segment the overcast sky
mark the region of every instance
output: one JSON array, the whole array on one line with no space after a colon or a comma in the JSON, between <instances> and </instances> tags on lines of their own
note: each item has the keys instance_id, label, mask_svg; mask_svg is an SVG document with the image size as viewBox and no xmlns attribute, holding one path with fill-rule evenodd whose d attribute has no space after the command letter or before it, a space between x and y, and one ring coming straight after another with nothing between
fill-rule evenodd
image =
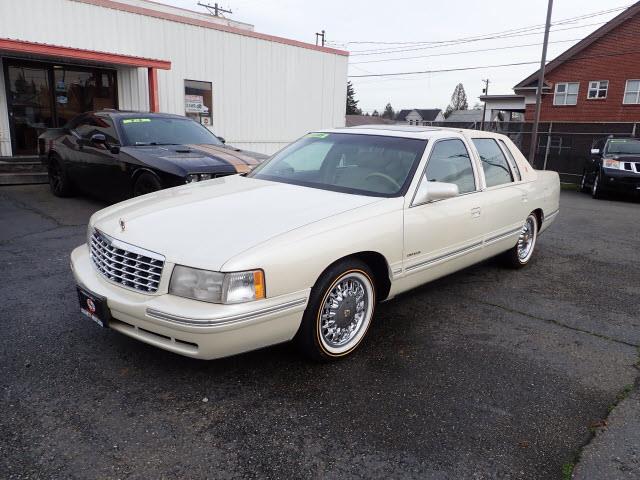
<instances>
[{"instance_id":1,"label":"overcast sky","mask_svg":"<svg viewBox=\"0 0 640 480\"><path fill-rule=\"evenodd\" d=\"M510 30L543 25L545 21L547 0L460 0L456 1L410 0L326 0L319 2L296 0L223 0L218 4L233 11L229 18L253 24L255 31L315 43L315 32L325 29L329 45L351 51L349 75L435 70L525 62L539 62L543 37L543 28L511 33L512 37L462 43L444 46L424 43L465 39ZM382 110L388 101L397 110L404 108L446 108L456 83L463 82L471 107L476 103L483 87L482 79L490 78L489 94L513 94L512 87L538 68L535 64L517 66L391 77L352 78L359 104L364 111ZM548 59L552 59L621 11L616 11L554 26L551 32ZM630 0L555 0L552 23L630 5ZM166 3L198 11L197 0L161 0ZM349 43L347 42L424 42L420 43ZM397 51L373 54L382 49L393 49ZM500 50L458 53L462 51L496 49ZM410 59L397 59L403 57L422 57Z\"/></svg>"}]
</instances>

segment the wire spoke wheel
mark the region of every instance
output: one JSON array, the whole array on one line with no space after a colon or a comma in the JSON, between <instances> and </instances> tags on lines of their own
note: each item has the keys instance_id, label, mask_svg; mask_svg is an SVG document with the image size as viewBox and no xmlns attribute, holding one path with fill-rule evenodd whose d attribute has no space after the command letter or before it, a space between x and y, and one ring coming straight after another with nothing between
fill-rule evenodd
<instances>
[{"instance_id":1,"label":"wire spoke wheel","mask_svg":"<svg viewBox=\"0 0 640 480\"><path fill-rule=\"evenodd\" d=\"M521 230L517 245L517 250L518 258L522 263L526 263L532 255L537 235L535 219L531 214L525 222L525 223Z\"/></svg>"},{"instance_id":2,"label":"wire spoke wheel","mask_svg":"<svg viewBox=\"0 0 640 480\"><path fill-rule=\"evenodd\" d=\"M372 283L368 276L358 271L352 271L340 276L327 290L319 310L318 327L319 340L323 349L331 355L340 355L355 347L360 341L366 332L370 323L373 312L374 294Z\"/></svg>"}]
</instances>

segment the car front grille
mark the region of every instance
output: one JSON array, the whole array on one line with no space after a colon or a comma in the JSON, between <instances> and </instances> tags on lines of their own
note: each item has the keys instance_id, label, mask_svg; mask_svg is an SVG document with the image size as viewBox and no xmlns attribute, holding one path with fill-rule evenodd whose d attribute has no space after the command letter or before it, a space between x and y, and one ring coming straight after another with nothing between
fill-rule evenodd
<instances>
[{"instance_id":1,"label":"car front grille","mask_svg":"<svg viewBox=\"0 0 640 480\"><path fill-rule=\"evenodd\" d=\"M96 269L106 278L125 287L145 293L155 293L158 289L164 265L164 256L133 246L112 238L96 229L91 237L90 255Z\"/></svg>"}]
</instances>

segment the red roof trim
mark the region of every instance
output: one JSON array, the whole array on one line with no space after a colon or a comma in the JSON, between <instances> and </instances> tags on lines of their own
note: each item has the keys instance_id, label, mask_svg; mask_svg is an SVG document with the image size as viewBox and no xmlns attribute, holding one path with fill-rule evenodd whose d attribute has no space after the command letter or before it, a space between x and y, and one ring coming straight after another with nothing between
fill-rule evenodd
<instances>
[{"instance_id":1,"label":"red roof trim","mask_svg":"<svg viewBox=\"0 0 640 480\"><path fill-rule=\"evenodd\" d=\"M21 53L57 57L65 59L72 59L90 61L135 67L156 68L166 70L171 69L171 61L153 59L80 49L68 47L9 39L0 38L0 51L8 51L14 53Z\"/></svg>"},{"instance_id":2,"label":"red roof trim","mask_svg":"<svg viewBox=\"0 0 640 480\"><path fill-rule=\"evenodd\" d=\"M110 0L74 0L79 2L93 5L165 20L222 31L264 40L312 50L344 56L348 56L349 52L342 50L319 46L295 40L255 32L225 25L218 24L175 14L167 13L148 8L139 7Z\"/></svg>"}]
</instances>

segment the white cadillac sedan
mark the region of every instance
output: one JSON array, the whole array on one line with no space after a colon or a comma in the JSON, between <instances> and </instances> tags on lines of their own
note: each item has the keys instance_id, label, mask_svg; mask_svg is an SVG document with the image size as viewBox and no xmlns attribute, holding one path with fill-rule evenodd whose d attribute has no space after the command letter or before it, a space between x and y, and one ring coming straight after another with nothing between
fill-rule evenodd
<instances>
[{"instance_id":1,"label":"white cadillac sedan","mask_svg":"<svg viewBox=\"0 0 640 480\"><path fill-rule=\"evenodd\" d=\"M167 350L194 358L213 359L293 340L307 355L324 361L351 354L362 342L371 324L376 303L500 253L512 267L524 267L533 255L537 239L559 213L559 178L555 172L535 171L506 136L479 131L399 126L374 126L313 132L293 143L248 174L230 176L161 191L119 203L93 214L88 228L87 243L73 250L70 263L77 282L81 311L98 324Z\"/></svg>"}]
</instances>

